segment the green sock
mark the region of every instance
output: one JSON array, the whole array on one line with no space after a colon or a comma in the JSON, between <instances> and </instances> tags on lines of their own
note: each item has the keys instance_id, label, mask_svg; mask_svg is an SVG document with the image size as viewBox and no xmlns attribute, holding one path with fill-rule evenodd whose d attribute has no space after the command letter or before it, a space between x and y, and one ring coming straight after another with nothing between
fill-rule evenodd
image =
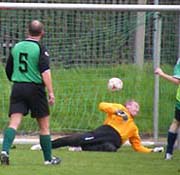
<instances>
[{"instance_id":1,"label":"green sock","mask_svg":"<svg viewBox=\"0 0 180 175\"><path fill-rule=\"evenodd\" d=\"M4 137L2 145L2 151L7 151L5 152L9 153L9 150L14 140L16 134L16 130L12 128L7 128L4 132Z\"/></svg>"},{"instance_id":2,"label":"green sock","mask_svg":"<svg viewBox=\"0 0 180 175\"><path fill-rule=\"evenodd\" d=\"M40 144L43 152L44 160L46 161L50 161L52 159L51 152L52 144L51 143L51 139L50 135L40 135Z\"/></svg>"}]
</instances>

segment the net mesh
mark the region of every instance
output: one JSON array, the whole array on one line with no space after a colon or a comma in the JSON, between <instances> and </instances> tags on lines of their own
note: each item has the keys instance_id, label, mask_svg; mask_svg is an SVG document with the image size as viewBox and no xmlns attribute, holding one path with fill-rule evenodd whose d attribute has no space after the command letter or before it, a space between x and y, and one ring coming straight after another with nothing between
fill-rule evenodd
<instances>
[{"instance_id":1,"label":"net mesh","mask_svg":"<svg viewBox=\"0 0 180 175\"><path fill-rule=\"evenodd\" d=\"M143 85L142 79L153 80L151 66L144 70L138 70L132 65L129 69L128 64L134 63L135 45L136 32L140 26L145 25L145 45L144 56L145 62L152 62L153 25L154 19L154 14L150 12L140 15L137 23L137 12L115 12L89 11L46 10L0 10L0 42L1 48L0 52L2 81L0 87L2 94L0 98L1 113L2 119L0 123L2 129L6 126L8 109L8 99L10 91L10 87L5 76L3 66L7 59L10 50L14 43L25 39L27 35L26 31L27 23L34 19L39 19L44 23L46 34L42 42L47 46L51 56L52 72L56 98L56 102L55 106L51 108L52 122L52 131L67 130L86 130L91 129L99 125L104 120L104 115L98 111L98 105L100 101L123 102L130 98L134 98L152 107L153 99L153 83L147 82ZM161 57L162 63L167 63L174 64L177 58L178 46L178 29L177 25L179 18L178 13L163 12L161 15L163 21L162 40ZM112 93L108 91L106 87L108 79L112 77L120 77L124 82L126 87L122 92ZM29 130L36 131L37 127L28 117L24 123L22 123L21 130ZM146 123L152 123L152 118L148 120L145 116L140 122L144 124L142 130L146 128ZM152 110L148 110L144 107L141 115L152 115ZM165 130L166 124L161 123L161 130ZM145 96L150 98L147 103ZM161 113L169 112L165 109ZM167 100L172 97L167 96ZM143 90L143 98L141 92Z\"/></svg>"},{"instance_id":2,"label":"net mesh","mask_svg":"<svg viewBox=\"0 0 180 175\"><path fill-rule=\"evenodd\" d=\"M76 65L93 65L114 63L129 62L133 62L133 52L129 51L134 49L134 35L136 28L136 26L140 25L144 22L140 20L138 25L136 19L136 13L99 12L84 12L74 11L70 12L66 11L41 10L34 14L34 10L13 10L9 11L3 10L1 13L1 31L0 37L3 43L4 52L3 56L6 56L7 50L16 42L26 37L26 31L25 31L27 23L33 19L36 19L38 15L45 25L46 35L43 41L48 47L51 53L51 56L55 64L63 65L65 67ZM147 14L147 17L152 17L151 14ZM144 17L142 15L142 20Z\"/></svg>"}]
</instances>

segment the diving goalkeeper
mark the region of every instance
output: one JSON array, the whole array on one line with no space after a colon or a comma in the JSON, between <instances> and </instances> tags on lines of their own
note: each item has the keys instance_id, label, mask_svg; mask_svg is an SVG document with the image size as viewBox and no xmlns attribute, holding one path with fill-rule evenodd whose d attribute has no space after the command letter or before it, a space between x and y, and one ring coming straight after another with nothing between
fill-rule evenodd
<instances>
[{"instance_id":1,"label":"diving goalkeeper","mask_svg":"<svg viewBox=\"0 0 180 175\"><path fill-rule=\"evenodd\" d=\"M115 152L128 140L135 151L146 153L155 152L160 152L165 151L163 147L148 148L142 145L138 129L134 121L134 117L138 114L139 110L139 105L135 100L130 100L123 105L115 103L111 103L101 102L99 106L100 111L105 112L107 116L103 124L103 125L92 131L79 134L76 133L65 137L58 138L52 141L52 148L57 148L66 146L70 146L73 150L96 151ZM40 145L35 145L30 148L34 150L38 149Z\"/></svg>"}]
</instances>

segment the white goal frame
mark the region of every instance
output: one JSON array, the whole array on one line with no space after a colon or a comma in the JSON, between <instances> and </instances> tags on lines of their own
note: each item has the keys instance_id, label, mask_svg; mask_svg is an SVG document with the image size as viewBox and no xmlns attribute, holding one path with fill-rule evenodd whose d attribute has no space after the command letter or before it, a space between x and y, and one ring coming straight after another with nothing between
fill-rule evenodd
<instances>
[{"instance_id":1,"label":"white goal frame","mask_svg":"<svg viewBox=\"0 0 180 175\"><path fill-rule=\"evenodd\" d=\"M116 4L71 4L61 3L63 4L57 3L11 3L1 2L0 5L0 9L50 9L69 10L90 10L113 11L156 11L180 11L180 5L140 5L118 4L114 5Z\"/></svg>"},{"instance_id":2,"label":"white goal frame","mask_svg":"<svg viewBox=\"0 0 180 175\"><path fill-rule=\"evenodd\" d=\"M154 43L159 43L159 44L159 45L155 44L154 49L155 50L153 56L154 61L154 65L158 66L160 62L160 57L159 52L160 54L160 48L158 48L160 44L159 42L158 34L160 33L158 27L162 27L159 25L161 24L160 19L158 14L159 12L168 11L175 12L180 11L180 5L142 5L136 4L138 5L120 4L81 4L51 3L18 3L4 2L0 2L0 10L23 9L47 9L72 10L93 11L97 11L95 10L102 11L134 11L141 12L152 11L157 12L155 15L156 18L155 23L155 28L157 29L157 33L155 33ZM155 93L154 108L154 137L155 141L157 141L158 137L158 102L159 96L159 80L157 75L155 75L155 82L154 95ZM179 144L178 148L180 149L180 132L179 130L178 146Z\"/></svg>"}]
</instances>

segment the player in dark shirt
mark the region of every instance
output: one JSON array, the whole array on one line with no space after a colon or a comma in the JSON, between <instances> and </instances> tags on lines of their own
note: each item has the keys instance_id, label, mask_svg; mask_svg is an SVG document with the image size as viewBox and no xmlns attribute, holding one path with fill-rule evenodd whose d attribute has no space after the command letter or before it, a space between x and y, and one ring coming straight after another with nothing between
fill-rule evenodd
<instances>
[{"instance_id":1,"label":"player in dark shirt","mask_svg":"<svg viewBox=\"0 0 180 175\"><path fill-rule=\"evenodd\" d=\"M51 140L49 128L49 108L45 88L47 89L50 105L54 104L54 95L52 83L51 74L49 63L49 56L48 52L45 47L41 46L39 42L44 34L44 28L42 23L38 20L34 20L28 25L28 30L29 34L27 39L23 41L18 42L12 49L6 65L6 73L9 80L13 82L13 84L10 99L10 103L9 114L10 120L8 128L4 132L4 136L0 158L3 165L9 165L9 151L11 146L13 142L18 128L24 116L31 112L31 116L37 120L38 125L40 129L40 143L42 147L44 158L44 162L46 165L53 164L60 164L60 159L51 155Z\"/></svg>"}]
</instances>

